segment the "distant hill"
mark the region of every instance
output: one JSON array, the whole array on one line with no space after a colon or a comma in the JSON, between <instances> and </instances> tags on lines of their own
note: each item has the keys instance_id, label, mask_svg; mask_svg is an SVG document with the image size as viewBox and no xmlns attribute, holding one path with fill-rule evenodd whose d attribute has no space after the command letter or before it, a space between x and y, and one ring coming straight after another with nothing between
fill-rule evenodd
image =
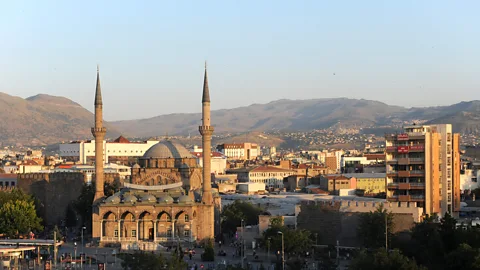
<instances>
[{"instance_id":1,"label":"distant hill","mask_svg":"<svg viewBox=\"0 0 480 270\"><path fill-rule=\"evenodd\" d=\"M462 102L448 106L409 108L389 105L381 102L361 99L336 98L332 99L288 100L279 100L264 104L256 104L237 108L212 111L212 122L215 127L216 134L225 134L224 141L241 141L244 137L229 136L228 133L249 133L248 138L263 143L273 139L260 137L261 132L277 130L287 131L321 129L333 127L346 128L362 128L364 132L381 133L386 130L395 130L406 124L416 123L452 123L455 131L470 133L480 133L480 101ZM89 130L93 124L93 114L78 104L66 98L41 94L24 99L0 93L0 143L6 144L21 143L25 145L44 145L72 140L93 138ZM191 114L171 114L136 120L118 121L106 123L108 132L107 137L115 137L121 133L131 137L148 137L169 135L198 135L198 127L201 122L201 113ZM275 138L277 144L281 138Z\"/></svg>"},{"instance_id":2,"label":"distant hill","mask_svg":"<svg viewBox=\"0 0 480 270\"><path fill-rule=\"evenodd\" d=\"M41 94L24 99L19 97L11 96L4 93L0 93L0 142L6 145L18 143L26 145L44 145L61 141L92 138L90 130L93 124L93 114L78 104L66 98ZM118 134L113 128L109 128L108 136L114 136Z\"/></svg>"},{"instance_id":3,"label":"distant hill","mask_svg":"<svg viewBox=\"0 0 480 270\"><path fill-rule=\"evenodd\" d=\"M381 102L361 99L336 98L332 99L292 100L279 100L264 104L254 104L249 106L230 109L212 111L212 120L218 133L227 132L236 132L282 130L307 130L333 127L374 129L381 126L383 131L394 127L399 128L403 125L415 122L422 123L451 123L456 131L462 132L480 130L478 119L480 115L479 109L480 101L463 102L448 106L417 108L409 108L388 105ZM127 133L145 137L158 135L167 133L172 134L183 134L196 133L201 121L201 114L176 114L162 115L145 119L110 122L114 127Z\"/></svg>"}]
</instances>

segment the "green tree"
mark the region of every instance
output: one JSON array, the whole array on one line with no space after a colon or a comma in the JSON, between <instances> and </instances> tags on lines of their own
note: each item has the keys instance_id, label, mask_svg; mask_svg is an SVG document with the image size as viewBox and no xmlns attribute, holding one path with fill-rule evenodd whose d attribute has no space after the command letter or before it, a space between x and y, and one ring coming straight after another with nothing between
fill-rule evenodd
<instances>
[{"instance_id":1,"label":"green tree","mask_svg":"<svg viewBox=\"0 0 480 270\"><path fill-rule=\"evenodd\" d=\"M454 250L458 247L457 231L456 226L457 222L455 218L454 218L447 212L444 216L440 221L440 228L439 226L440 233L445 250L446 253L450 252Z\"/></svg>"},{"instance_id":2,"label":"green tree","mask_svg":"<svg viewBox=\"0 0 480 270\"><path fill-rule=\"evenodd\" d=\"M106 182L104 185L104 193L106 197L112 196L112 195L120 190L121 186L120 182L116 180L112 182Z\"/></svg>"},{"instance_id":3,"label":"green tree","mask_svg":"<svg viewBox=\"0 0 480 270\"><path fill-rule=\"evenodd\" d=\"M358 235L361 239L363 243L364 247L370 248L374 248L385 247L385 239L386 223L388 230L388 242L390 243L394 235L393 233L394 227L393 216L392 212L388 213L386 209L385 210L382 203L376 210L368 213L361 213L360 218L358 229Z\"/></svg>"},{"instance_id":4,"label":"green tree","mask_svg":"<svg viewBox=\"0 0 480 270\"><path fill-rule=\"evenodd\" d=\"M448 270L466 269L473 270L480 270L480 253L478 249L474 249L467 244L461 244L458 248L447 255L446 260L446 265L445 269Z\"/></svg>"},{"instance_id":5,"label":"green tree","mask_svg":"<svg viewBox=\"0 0 480 270\"><path fill-rule=\"evenodd\" d=\"M123 253L118 256L122 259L122 268L126 270L142 270L146 269L157 270L170 270L185 269L187 265L184 261L178 259L178 257L173 257L169 259L164 258L161 253L159 254L144 252L137 251L132 254L127 254Z\"/></svg>"},{"instance_id":6,"label":"green tree","mask_svg":"<svg viewBox=\"0 0 480 270\"><path fill-rule=\"evenodd\" d=\"M42 230L41 219L37 216L34 203L32 201L20 200L13 201L8 201L1 206L0 211L0 233L4 233L7 237L16 237L20 235L25 235L32 231L38 230Z\"/></svg>"},{"instance_id":7,"label":"green tree","mask_svg":"<svg viewBox=\"0 0 480 270\"><path fill-rule=\"evenodd\" d=\"M263 212L262 208L256 206L248 202L237 200L231 204L224 207L221 216L221 225L223 233L228 233L233 234L236 232L237 228L241 226L241 222L242 218L245 222L244 226L245 225L258 225L258 216Z\"/></svg>"},{"instance_id":8,"label":"green tree","mask_svg":"<svg viewBox=\"0 0 480 270\"><path fill-rule=\"evenodd\" d=\"M77 214L81 217L83 224L91 224L92 214L92 207L95 191L95 184L93 180L90 185L85 183L84 185L83 185L81 193L77 199L73 204L74 209L75 209ZM80 224L75 224L78 225Z\"/></svg>"},{"instance_id":9,"label":"green tree","mask_svg":"<svg viewBox=\"0 0 480 270\"><path fill-rule=\"evenodd\" d=\"M212 240L208 240L205 247L204 252L201 256L203 262L204 261L214 261L215 254L214 251L213 242Z\"/></svg>"},{"instance_id":10,"label":"green tree","mask_svg":"<svg viewBox=\"0 0 480 270\"><path fill-rule=\"evenodd\" d=\"M291 229L284 226L280 226L271 224L273 225L263 233L263 242L270 245L272 251L273 250L282 251L282 238L279 232L283 232L284 241L285 257L290 254L296 254L299 256L303 257L307 252L311 251L313 243L312 237L309 231L298 229Z\"/></svg>"},{"instance_id":11,"label":"green tree","mask_svg":"<svg viewBox=\"0 0 480 270\"><path fill-rule=\"evenodd\" d=\"M56 231L56 239L59 240L63 239L63 235L62 235L60 230L57 225L55 225L53 230L51 231L50 235L50 239L54 239L54 234Z\"/></svg>"},{"instance_id":12,"label":"green tree","mask_svg":"<svg viewBox=\"0 0 480 270\"><path fill-rule=\"evenodd\" d=\"M30 202L35 202L34 198L33 197L29 195L24 193L21 189L13 189L13 190L6 192L8 191L4 191L0 192L0 205L2 205L10 201L14 201L18 200Z\"/></svg>"},{"instance_id":13,"label":"green tree","mask_svg":"<svg viewBox=\"0 0 480 270\"><path fill-rule=\"evenodd\" d=\"M74 205L72 205L76 202L72 202L74 203L71 203L67 206L65 220L65 226L68 227L75 227L77 222L77 215L75 211Z\"/></svg>"},{"instance_id":14,"label":"green tree","mask_svg":"<svg viewBox=\"0 0 480 270\"><path fill-rule=\"evenodd\" d=\"M380 248L375 251L370 253L365 250L363 250L354 258L352 262L349 266L349 269L356 270L427 270L422 266L416 264L415 260L410 259L401 254L400 250L395 250L388 252L383 248Z\"/></svg>"}]
</instances>

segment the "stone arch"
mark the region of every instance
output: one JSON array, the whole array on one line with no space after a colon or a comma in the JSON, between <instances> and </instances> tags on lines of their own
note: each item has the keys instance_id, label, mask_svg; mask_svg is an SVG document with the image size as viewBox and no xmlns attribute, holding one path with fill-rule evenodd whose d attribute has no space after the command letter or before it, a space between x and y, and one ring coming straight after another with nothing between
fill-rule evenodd
<instances>
[{"instance_id":1,"label":"stone arch","mask_svg":"<svg viewBox=\"0 0 480 270\"><path fill-rule=\"evenodd\" d=\"M167 212L165 211L161 211L157 216L157 220L161 221L170 222L171 222L171 215Z\"/></svg>"},{"instance_id":2,"label":"stone arch","mask_svg":"<svg viewBox=\"0 0 480 270\"><path fill-rule=\"evenodd\" d=\"M101 226L102 230L102 237L111 238L115 237L115 231L117 222L117 218L115 214L111 211L106 211L102 216Z\"/></svg>"},{"instance_id":3,"label":"stone arch","mask_svg":"<svg viewBox=\"0 0 480 270\"><path fill-rule=\"evenodd\" d=\"M154 237L154 224L153 215L148 211L144 211L139 215L138 222L139 231L138 234L138 238L139 240L148 241L153 241Z\"/></svg>"},{"instance_id":4,"label":"stone arch","mask_svg":"<svg viewBox=\"0 0 480 270\"><path fill-rule=\"evenodd\" d=\"M161 211L157 216L156 224L156 228L157 238L160 242L167 242L170 237L171 239L172 235L172 225L173 227L172 219L170 213L169 213L165 211Z\"/></svg>"},{"instance_id":5,"label":"stone arch","mask_svg":"<svg viewBox=\"0 0 480 270\"><path fill-rule=\"evenodd\" d=\"M123 213L122 213L120 221L120 236L121 238L133 240L136 236L137 232L137 225L135 215L131 212L127 210Z\"/></svg>"}]
</instances>

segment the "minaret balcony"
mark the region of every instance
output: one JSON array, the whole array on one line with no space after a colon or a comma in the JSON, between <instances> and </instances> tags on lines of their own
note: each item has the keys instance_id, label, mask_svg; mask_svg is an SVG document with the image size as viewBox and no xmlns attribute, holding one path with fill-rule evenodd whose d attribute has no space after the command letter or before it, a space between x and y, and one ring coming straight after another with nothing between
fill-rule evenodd
<instances>
[{"instance_id":1,"label":"minaret balcony","mask_svg":"<svg viewBox=\"0 0 480 270\"><path fill-rule=\"evenodd\" d=\"M212 126L199 126L199 131L201 135L211 135L214 131L214 127Z\"/></svg>"},{"instance_id":2,"label":"minaret balcony","mask_svg":"<svg viewBox=\"0 0 480 270\"><path fill-rule=\"evenodd\" d=\"M102 134L105 135L106 133L106 128L104 127L99 127L101 128L96 127L92 127L94 128L91 128L91 133L92 131L93 136L102 135Z\"/></svg>"}]
</instances>

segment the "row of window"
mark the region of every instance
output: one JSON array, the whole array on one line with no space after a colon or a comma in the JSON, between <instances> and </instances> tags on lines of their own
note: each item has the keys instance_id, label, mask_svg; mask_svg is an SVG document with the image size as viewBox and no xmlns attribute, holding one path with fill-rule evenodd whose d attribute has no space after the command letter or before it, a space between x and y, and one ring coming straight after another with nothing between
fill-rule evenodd
<instances>
[{"instance_id":1,"label":"row of window","mask_svg":"<svg viewBox=\"0 0 480 270\"><path fill-rule=\"evenodd\" d=\"M172 230L170 227L168 230L167 228L166 235L168 237L172 237ZM190 237L190 230L185 230L183 231L184 237ZM137 237L137 232L134 228L132 231L131 229L131 237ZM119 236L119 232L118 229L115 229L114 232L114 237L118 237Z\"/></svg>"},{"instance_id":2,"label":"row of window","mask_svg":"<svg viewBox=\"0 0 480 270\"><path fill-rule=\"evenodd\" d=\"M15 186L15 182L14 181L10 182L6 181L2 181L1 183L0 181L0 187L5 187L3 186L8 187L10 186L13 187Z\"/></svg>"}]
</instances>

